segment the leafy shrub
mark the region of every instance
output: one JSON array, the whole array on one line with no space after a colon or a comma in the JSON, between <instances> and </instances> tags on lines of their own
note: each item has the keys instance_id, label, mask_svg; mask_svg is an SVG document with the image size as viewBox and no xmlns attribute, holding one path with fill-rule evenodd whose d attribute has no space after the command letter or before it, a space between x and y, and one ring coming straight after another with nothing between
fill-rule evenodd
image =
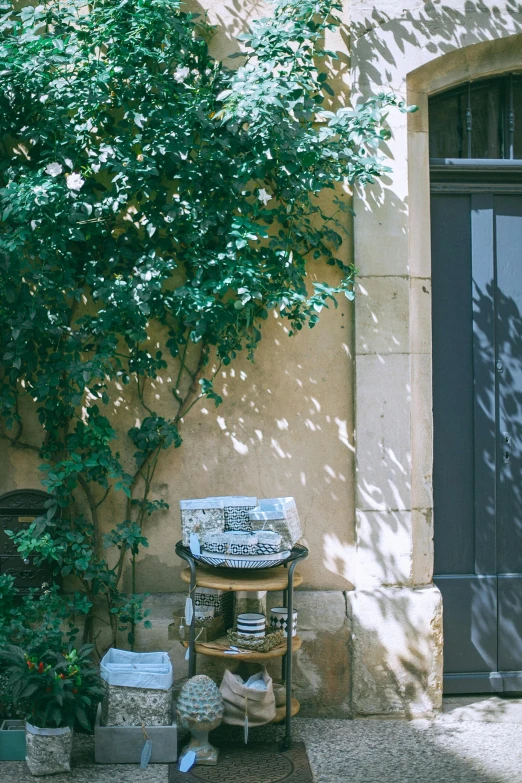
<instances>
[{"instance_id":1,"label":"leafy shrub","mask_svg":"<svg viewBox=\"0 0 522 783\"><path fill-rule=\"evenodd\" d=\"M405 107L392 95L380 95L358 105L325 107L325 98L334 96L328 70L336 55L323 49L324 33L340 25L336 0L274 0L274 16L254 22L250 32L239 37L246 50L236 71L212 58L207 44L212 31L198 16L185 12L179 0L94 0L87 14L82 0L49 1L17 10L18 4L1 2L0 82L0 277L1 435L14 447L32 450L42 458L43 482L54 498L46 515L13 538L22 554L53 562L57 573L75 578L80 590L73 602L80 612L88 608L83 639L93 639L94 601L104 601L114 641L119 630L126 630L133 646L136 624L147 617L136 594L135 561L146 542L146 518L167 505L150 494L160 454L182 444L181 425L200 399L222 403L212 384L221 366L229 364L245 349L251 359L271 310L287 321L289 334L315 324L322 309L342 294L352 299L354 269L337 254L346 233L350 203L345 184L364 186L386 169L376 150L390 136L383 124L389 106ZM126 434L116 431L111 412L115 398L126 385L137 392L144 418ZM115 491L127 496L111 532L102 538L103 502ZM170 388L165 384L161 416L146 385L167 367L174 380ZM310 280L307 271L310 259L338 270L338 284ZM25 438L23 411L35 405L41 436L33 440ZM122 571L131 560L133 597L121 593ZM125 464L115 443L134 449L132 468ZM318 198L326 190L333 192L328 200Z\"/></svg>"}]
</instances>

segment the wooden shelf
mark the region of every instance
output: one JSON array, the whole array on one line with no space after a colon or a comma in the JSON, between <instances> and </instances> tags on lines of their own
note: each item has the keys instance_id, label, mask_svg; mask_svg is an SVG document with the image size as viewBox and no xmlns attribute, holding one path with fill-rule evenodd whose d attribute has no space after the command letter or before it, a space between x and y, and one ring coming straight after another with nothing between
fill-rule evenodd
<instances>
[{"instance_id":1,"label":"wooden shelf","mask_svg":"<svg viewBox=\"0 0 522 783\"><path fill-rule=\"evenodd\" d=\"M276 709L276 714L275 718L270 722L274 723L279 723L283 721L286 717L286 705ZM292 697L291 704L291 717L295 716L300 710L300 703L296 698Z\"/></svg>"},{"instance_id":2,"label":"wooden shelf","mask_svg":"<svg viewBox=\"0 0 522 783\"><path fill-rule=\"evenodd\" d=\"M245 569L222 569L210 567L197 566L196 573L196 583L198 587L204 587L218 589L226 591L276 591L286 589L288 584L288 570L281 567L270 569L249 570ZM293 584L294 588L302 585L303 577L295 571L293 578ZM183 581L190 583L190 568L186 567L180 574Z\"/></svg>"},{"instance_id":3,"label":"wooden shelf","mask_svg":"<svg viewBox=\"0 0 522 783\"><path fill-rule=\"evenodd\" d=\"M227 637L221 637L212 642L203 643L195 642L195 649L196 653L230 660L232 662L238 660L249 660L262 661L281 657L287 653L287 645L286 640L282 643L268 652L264 653L253 651L248 653L233 655L225 654L224 650L230 648L230 643ZM298 636L294 636L292 642L292 653L302 647L302 641ZM189 647L189 641L181 642L185 648ZM239 643L234 646L241 647Z\"/></svg>"}]
</instances>

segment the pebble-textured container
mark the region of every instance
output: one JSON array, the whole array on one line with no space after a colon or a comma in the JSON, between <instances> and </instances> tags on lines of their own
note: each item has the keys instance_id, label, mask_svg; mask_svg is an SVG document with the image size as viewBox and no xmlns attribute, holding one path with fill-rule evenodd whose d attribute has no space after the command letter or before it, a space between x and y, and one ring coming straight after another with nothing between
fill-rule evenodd
<instances>
[{"instance_id":1,"label":"pebble-textured container","mask_svg":"<svg viewBox=\"0 0 522 783\"><path fill-rule=\"evenodd\" d=\"M266 591L237 591L235 594L235 599L234 614L236 619L239 614L248 613L259 613L267 616L267 595ZM237 621L233 624L237 625Z\"/></svg>"},{"instance_id":2,"label":"pebble-textured container","mask_svg":"<svg viewBox=\"0 0 522 783\"><path fill-rule=\"evenodd\" d=\"M271 530L281 534L281 549L290 550L299 540L303 536L303 532L296 507L295 500L291 497L281 498L261 499L257 507L250 512L249 516L254 532L262 530Z\"/></svg>"},{"instance_id":3,"label":"pebble-textured container","mask_svg":"<svg viewBox=\"0 0 522 783\"><path fill-rule=\"evenodd\" d=\"M179 725L191 731L208 732L220 725L223 716L224 706L221 694L216 684L207 675L196 675L186 682L180 692L177 704L177 714Z\"/></svg>"},{"instance_id":4,"label":"pebble-textured container","mask_svg":"<svg viewBox=\"0 0 522 783\"><path fill-rule=\"evenodd\" d=\"M73 733L69 728L45 730L36 728L26 723L26 762L31 774L36 776L50 775L65 772L70 772L70 763ZM49 730L50 734L35 733Z\"/></svg>"},{"instance_id":5,"label":"pebble-textured container","mask_svg":"<svg viewBox=\"0 0 522 783\"><path fill-rule=\"evenodd\" d=\"M189 546L191 533L195 533L202 543L203 536L209 533L220 533L224 532L225 526L224 503L222 498L205 498L203 499L180 500L182 539L185 546Z\"/></svg>"},{"instance_id":6,"label":"pebble-textured container","mask_svg":"<svg viewBox=\"0 0 522 783\"><path fill-rule=\"evenodd\" d=\"M102 702L102 726L137 726L143 724L147 726L169 726L172 721L172 687L167 690L144 688L125 687L104 683L105 689L105 696Z\"/></svg>"}]
</instances>

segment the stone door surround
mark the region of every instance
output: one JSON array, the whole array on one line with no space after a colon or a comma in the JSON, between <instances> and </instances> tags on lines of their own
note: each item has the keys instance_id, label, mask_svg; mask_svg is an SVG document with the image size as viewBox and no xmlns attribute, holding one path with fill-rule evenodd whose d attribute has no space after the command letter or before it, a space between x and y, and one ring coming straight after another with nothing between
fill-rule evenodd
<instances>
[{"instance_id":1,"label":"stone door surround","mask_svg":"<svg viewBox=\"0 0 522 783\"><path fill-rule=\"evenodd\" d=\"M355 93L364 96L387 86L420 108L415 114L390 113L392 172L364 194L355 194L354 256L356 266L361 270L355 307L356 339L356 547L355 590L347 594L352 614L353 705L355 714L388 714L418 717L441 709L443 637L441 597L433 582L432 422L431 367L431 279L428 127L428 96L465 81L522 68L522 15L506 2L500 2L497 16L485 5L457 1L448 6L431 5L423 10L410 0L399 19L392 16L394 3L383 3L372 15L372 6L356 0L352 7L352 63Z\"/></svg>"}]
</instances>

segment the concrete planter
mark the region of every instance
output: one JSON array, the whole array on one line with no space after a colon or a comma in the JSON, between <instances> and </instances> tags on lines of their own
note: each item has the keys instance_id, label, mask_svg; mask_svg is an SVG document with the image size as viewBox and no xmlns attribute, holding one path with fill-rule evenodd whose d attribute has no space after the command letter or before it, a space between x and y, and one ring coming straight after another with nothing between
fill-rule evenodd
<instances>
[{"instance_id":1,"label":"concrete planter","mask_svg":"<svg viewBox=\"0 0 522 783\"><path fill-rule=\"evenodd\" d=\"M23 761L26 756L25 721L21 720L4 720L0 725L0 761Z\"/></svg>"},{"instance_id":2,"label":"concrete planter","mask_svg":"<svg viewBox=\"0 0 522 783\"><path fill-rule=\"evenodd\" d=\"M149 726L162 726L169 725L172 712L172 687L167 690L126 687L104 683L105 691L105 696L102 703L102 721L105 726L141 726L142 723Z\"/></svg>"},{"instance_id":3,"label":"concrete planter","mask_svg":"<svg viewBox=\"0 0 522 783\"><path fill-rule=\"evenodd\" d=\"M177 726L175 721L169 725L159 726L145 726L146 738L141 726L103 726L101 722L101 707L99 705L94 729L95 747L95 761L102 764L121 763L140 763L142 750L147 737L152 743L152 750L150 763L172 763L177 761Z\"/></svg>"},{"instance_id":4,"label":"concrete planter","mask_svg":"<svg viewBox=\"0 0 522 783\"><path fill-rule=\"evenodd\" d=\"M70 772L70 763L73 733L69 727L61 728L42 728L33 726L26 721L25 727L26 741L26 762L31 774L36 776L49 775L64 772Z\"/></svg>"}]
</instances>

